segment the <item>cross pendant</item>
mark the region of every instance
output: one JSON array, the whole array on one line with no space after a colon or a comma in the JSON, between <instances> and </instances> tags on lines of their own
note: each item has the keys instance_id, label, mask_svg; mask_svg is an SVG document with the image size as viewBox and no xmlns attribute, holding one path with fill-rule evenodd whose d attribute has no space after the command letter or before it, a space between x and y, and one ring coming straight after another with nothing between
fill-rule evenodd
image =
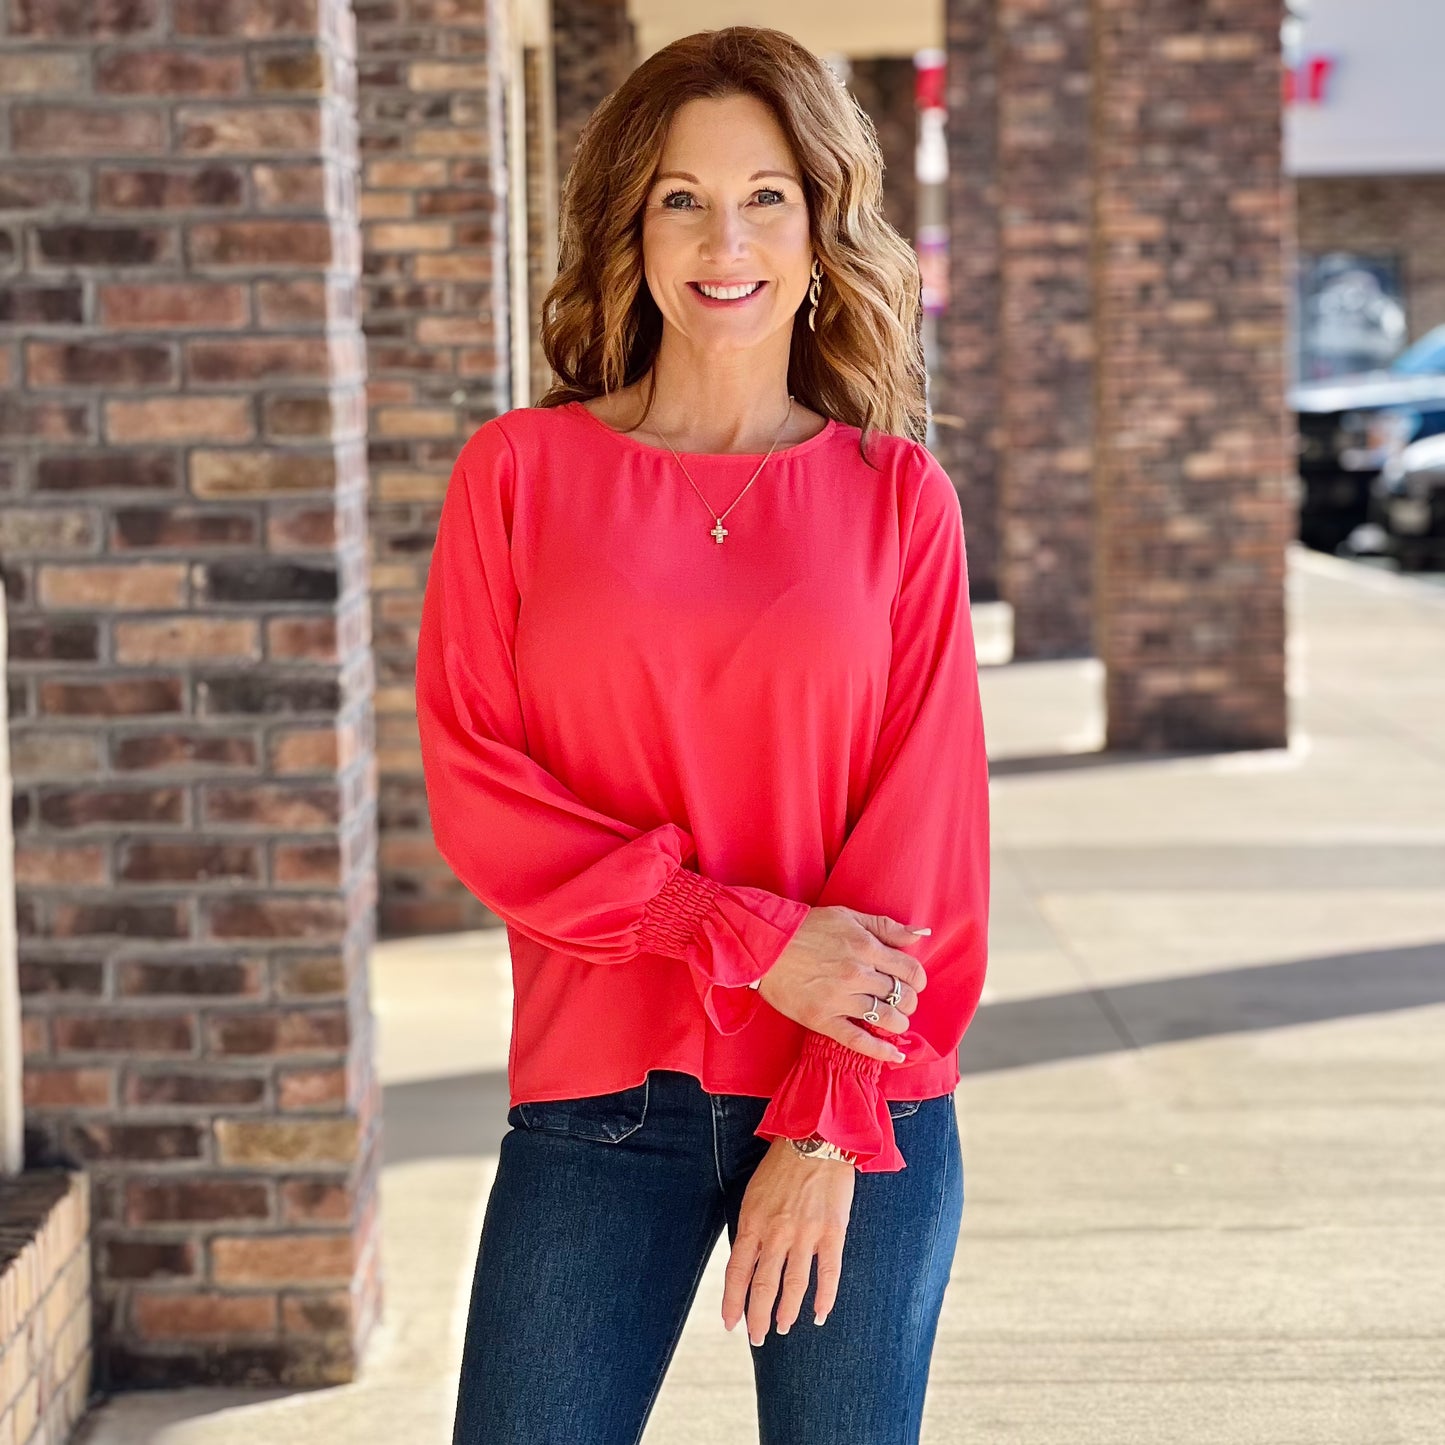
<instances>
[{"instance_id":1,"label":"cross pendant","mask_svg":"<svg viewBox=\"0 0 1445 1445\"><path fill-rule=\"evenodd\" d=\"M728 532L722 525L721 518L717 518L715 527L709 532L715 539L720 546Z\"/></svg>"}]
</instances>

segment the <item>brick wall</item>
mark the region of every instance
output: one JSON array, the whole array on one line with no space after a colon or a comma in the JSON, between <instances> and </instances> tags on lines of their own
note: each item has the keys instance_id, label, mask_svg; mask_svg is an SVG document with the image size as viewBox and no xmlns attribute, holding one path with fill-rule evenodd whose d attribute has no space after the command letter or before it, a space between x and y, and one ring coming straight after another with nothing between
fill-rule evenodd
<instances>
[{"instance_id":1,"label":"brick wall","mask_svg":"<svg viewBox=\"0 0 1445 1445\"><path fill-rule=\"evenodd\" d=\"M98 1353L102 1385L265 1380L310 1383L348 1378L380 1304L376 1194L378 1119L366 970L374 907L375 811L354 105L354 33L346 0L141 0L94 6L14 0L0 47L0 91L11 152L0 166L0 362L11 381L0 407L0 548L10 619L9 693L26 1104L34 1163L68 1157L92 1175Z\"/></svg>"},{"instance_id":2,"label":"brick wall","mask_svg":"<svg viewBox=\"0 0 1445 1445\"><path fill-rule=\"evenodd\" d=\"M83 1415L89 1398L92 1356L88 1192L86 1177L81 1171L35 1170L18 1177L0 1178L0 1441L5 1445L60 1445Z\"/></svg>"},{"instance_id":3,"label":"brick wall","mask_svg":"<svg viewBox=\"0 0 1445 1445\"><path fill-rule=\"evenodd\" d=\"M937 319L937 367L931 403L936 425L934 451L959 491L967 536L971 595L976 602L999 598L999 493L1003 442L1000 334L1001 254L998 131L998 56L996 36L996 0L945 0L946 83L948 174L945 196L950 234L947 308Z\"/></svg>"},{"instance_id":4,"label":"brick wall","mask_svg":"<svg viewBox=\"0 0 1445 1445\"><path fill-rule=\"evenodd\" d=\"M1092 651L1093 487L1092 483L1093 339L1090 288L1091 201L1089 11L1074 0L1001 0L998 17L1001 286L1000 362L1005 443L1000 463L1000 590L1012 607L1015 660L1087 655Z\"/></svg>"},{"instance_id":5,"label":"brick wall","mask_svg":"<svg viewBox=\"0 0 1445 1445\"><path fill-rule=\"evenodd\" d=\"M571 163L581 128L596 106L634 69L639 60L635 27L627 15L626 0L552 0L554 77L556 104L557 175L559 186Z\"/></svg>"},{"instance_id":6,"label":"brick wall","mask_svg":"<svg viewBox=\"0 0 1445 1445\"><path fill-rule=\"evenodd\" d=\"M1294 183L1300 252L1317 253L1338 249L1399 255L1410 339L1445 322L1445 175L1403 175L1360 177L1300 177Z\"/></svg>"},{"instance_id":7,"label":"brick wall","mask_svg":"<svg viewBox=\"0 0 1445 1445\"><path fill-rule=\"evenodd\" d=\"M1284 404L1285 297L1291 214L1281 170L1279 55L1280 5L1274 0L1214 0L1206 17L1192 0L1094 0L1096 222L1097 226L1099 598L1096 650L1106 665L1107 746L1123 748L1264 747L1286 742L1284 551L1293 529L1288 486L1292 460Z\"/></svg>"},{"instance_id":8,"label":"brick wall","mask_svg":"<svg viewBox=\"0 0 1445 1445\"><path fill-rule=\"evenodd\" d=\"M911 56L850 58L848 87L874 123L884 160L884 199L886 219L910 244L916 237L918 218L918 188L916 179L917 111L915 100L915 66Z\"/></svg>"},{"instance_id":9,"label":"brick wall","mask_svg":"<svg viewBox=\"0 0 1445 1445\"><path fill-rule=\"evenodd\" d=\"M416 727L414 689L416 643L428 561L449 475L469 434L511 404L508 315L506 160L502 129L502 84L508 59L499 18L504 0L357 0L363 256L362 304L368 356L373 616L380 813L380 931L389 936L457 930L496 921L490 911L458 882L432 842Z\"/></svg>"}]
</instances>

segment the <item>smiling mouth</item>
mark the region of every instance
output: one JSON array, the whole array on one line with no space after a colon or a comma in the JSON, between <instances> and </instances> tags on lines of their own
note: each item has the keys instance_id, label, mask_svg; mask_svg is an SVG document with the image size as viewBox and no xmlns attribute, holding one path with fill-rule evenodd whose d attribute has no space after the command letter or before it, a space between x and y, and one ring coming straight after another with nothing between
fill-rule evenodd
<instances>
[{"instance_id":1,"label":"smiling mouth","mask_svg":"<svg viewBox=\"0 0 1445 1445\"><path fill-rule=\"evenodd\" d=\"M737 283L736 285L713 288L723 294L719 295L711 294L703 288L702 283L694 282L687 283L697 294L711 301L739 301L748 299L759 292L766 283L761 280L750 283ZM744 290L744 285L749 288Z\"/></svg>"}]
</instances>

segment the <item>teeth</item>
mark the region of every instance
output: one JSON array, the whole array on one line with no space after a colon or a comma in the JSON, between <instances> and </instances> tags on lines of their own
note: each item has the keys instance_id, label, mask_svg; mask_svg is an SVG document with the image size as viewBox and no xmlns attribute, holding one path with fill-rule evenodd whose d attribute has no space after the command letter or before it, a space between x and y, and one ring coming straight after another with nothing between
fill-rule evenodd
<instances>
[{"instance_id":1,"label":"teeth","mask_svg":"<svg viewBox=\"0 0 1445 1445\"><path fill-rule=\"evenodd\" d=\"M712 287L699 282L699 288L705 295L715 299L739 299L753 293L761 283L757 282L751 284L729 287Z\"/></svg>"}]
</instances>

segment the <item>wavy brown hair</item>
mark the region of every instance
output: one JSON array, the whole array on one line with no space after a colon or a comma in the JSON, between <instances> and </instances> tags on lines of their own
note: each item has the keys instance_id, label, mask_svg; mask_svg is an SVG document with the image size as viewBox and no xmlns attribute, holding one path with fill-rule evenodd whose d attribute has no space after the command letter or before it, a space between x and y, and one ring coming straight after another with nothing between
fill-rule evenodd
<instances>
[{"instance_id":1,"label":"wavy brown hair","mask_svg":"<svg viewBox=\"0 0 1445 1445\"><path fill-rule=\"evenodd\" d=\"M873 122L825 62L786 33L768 27L736 26L684 36L651 55L599 104L584 126L560 196L558 273L543 301L540 340L556 379L536 404L545 408L614 391L643 377L656 357L664 321L645 281L641 239L642 215L672 117L688 100L744 94L770 106L800 163L812 242L824 272L814 331L806 325L806 302L795 316L788 369L788 391L822 415L859 427L864 457L873 430L924 440L927 418L926 370L921 335L921 277L916 252L883 216L883 161Z\"/></svg>"}]
</instances>

